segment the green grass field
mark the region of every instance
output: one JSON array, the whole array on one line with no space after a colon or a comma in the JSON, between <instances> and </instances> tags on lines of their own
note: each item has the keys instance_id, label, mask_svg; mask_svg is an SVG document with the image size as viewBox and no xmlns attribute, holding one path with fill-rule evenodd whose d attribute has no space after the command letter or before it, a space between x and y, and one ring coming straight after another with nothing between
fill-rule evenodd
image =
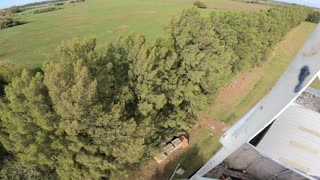
<instances>
[{"instance_id":1,"label":"green grass field","mask_svg":"<svg viewBox=\"0 0 320 180\"><path fill-rule=\"evenodd\" d=\"M300 25L289 32L280 43L276 46L274 51L267 62L263 63L260 67L255 68L247 72L240 74L234 82L235 86L222 88L216 101L208 111L203 113L204 119L210 122L220 122L227 127L243 116L250 109L264 96L265 96L288 66L292 60L316 27L317 25L305 22ZM156 169L153 167L155 162L151 162L149 166L145 167L138 173L133 173L133 176L138 180L141 175L146 176L152 172L156 171L153 177L143 179L168 179L172 174L177 164L180 163L182 168L186 169L186 173L182 176L176 176L176 178L186 178L189 176L202 166L214 153L220 146L218 140L222 133L221 129L212 130L207 125L203 125L198 128L196 128L191 131L192 133L191 146L172 159L163 167Z\"/></svg>"},{"instance_id":2,"label":"green grass field","mask_svg":"<svg viewBox=\"0 0 320 180\"><path fill-rule=\"evenodd\" d=\"M17 15L17 17L30 23L21 26L0 30L0 61L6 61L14 63L25 64L34 67L40 66L43 61L50 55L61 42L72 39L72 37L78 37L82 38L89 37L97 37L99 46L114 41L118 36L138 32L146 35L148 41L152 41L165 34L165 27L168 23L171 17L179 14L183 9L192 7L193 0L121 0L88 0L83 3L65 3L60 10L38 14L33 14L34 9L23 12ZM214 9L245 11L259 10L266 8L266 6L243 3L230 0L205 0L210 8L205 10L201 10L203 14L208 14Z\"/></svg>"}]
</instances>

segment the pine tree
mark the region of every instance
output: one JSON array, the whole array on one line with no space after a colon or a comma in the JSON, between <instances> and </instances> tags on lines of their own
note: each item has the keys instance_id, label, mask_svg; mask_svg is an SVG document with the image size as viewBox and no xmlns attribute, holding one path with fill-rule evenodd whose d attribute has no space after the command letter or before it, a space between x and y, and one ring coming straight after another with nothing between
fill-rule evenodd
<instances>
[{"instance_id":1,"label":"pine tree","mask_svg":"<svg viewBox=\"0 0 320 180\"><path fill-rule=\"evenodd\" d=\"M213 96L217 93L217 89L226 82L231 72L230 60L232 55L229 49L225 48L214 31L212 26L208 19L200 16L199 12L194 9L190 9L183 12L182 15L174 19L170 24L169 28L172 41L172 45L177 55L177 59L175 63L175 70L177 75L176 84L177 84L176 91L173 95L174 99L173 101L176 106L182 105L188 109L188 113L192 114L196 114L207 106Z\"/></svg>"},{"instance_id":2,"label":"pine tree","mask_svg":"<svg viewBox=\"0 0 320 180\"><path fill-rule=\"evenodd\" d=\"M21 65L14 64L3 62L1 62L0 65L0 96L3 96L4 94L4 89L6 85L12 81L12 79L16 77L21 75L22 72L25 67Z\"/></svg>"},{"instance_id":3,"label":"pine tree","mask_svg":"<svg viewBox=\"0 0 320 180\"><path fill-rule=\"evenodd\" d=\"M54 113L52 112L52 108L48 102L50 102L46 94L46 88L43 83L43 76L39 73L33 76L25 70L24 70L20 78L13 79L12 83L5 88L6 98L1 103L1 107L2 112L0 116L1 122L1 133L0 140L8 151L16 152L15 153L24 165L37 163L40 166L44 168L53 168L53 153L50 148L47 148L47 143L51 141L54 128L56 126Z\"/></svg>"}]
</instances>

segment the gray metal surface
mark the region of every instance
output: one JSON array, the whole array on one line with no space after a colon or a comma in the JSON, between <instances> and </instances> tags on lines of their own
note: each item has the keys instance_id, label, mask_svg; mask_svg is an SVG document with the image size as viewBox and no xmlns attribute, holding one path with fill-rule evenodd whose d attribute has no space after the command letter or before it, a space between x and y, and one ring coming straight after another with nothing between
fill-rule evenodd
<instances>
[{"instance_id":1,"label":"gray metal surface","mask_svg":"<svg viewBox=\"0 0 320 180\"><path fill-rule=\"evenodd\" d=\"M256 148L273 158L287 165L300 170L307 174L320 177L320 113L318 113L300 106L292 105L281 114L275 121L269 130Z\"/></svg>"},{"instance_id":2,"label":"gray metal surface","mask_svg":"<svg viewBox=\"0 0 320 180\"><path fill-rule=\"evenodd\" d=\"M318 25L316 29L304 46L296 56L295 58L267 96L266 95L259 105L259 107L254 109L254 111L243 120L236 124L235 127L226 132L220 140L223 145L222 149L217 152L191 179L195 179L196 176L202 176L218 165L227 157L236 150L243 144L247 142L267 126L283 112L310 84L318 75L320 68L320 25ZM310 73L301 84L301 87L298 92L295 92L301 70L306 65L310 68Z\"/></svg>"}]
</instances>

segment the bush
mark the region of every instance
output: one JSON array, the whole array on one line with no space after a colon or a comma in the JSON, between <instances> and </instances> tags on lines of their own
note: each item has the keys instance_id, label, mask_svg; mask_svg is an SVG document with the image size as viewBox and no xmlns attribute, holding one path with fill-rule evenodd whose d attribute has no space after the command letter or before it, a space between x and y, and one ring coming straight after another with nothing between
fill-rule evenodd
<instances>
[{"instance_id":1,"label":"bush","mask_svg":"<svg viewBox=\"0 0 320 180\"><path fill-rule=\"evenodd\" d=\"M36 10L32 13L37 14L42 13L49 12L61 9L62 8L49 7L47 8Z\"/></svg>"},{"instance_id":2,"label":"bush","mask_svg":"<svg viewBox=\"0 0 320 180\"><path fill-rule=\"evenodd\" d=\"M3 16L5 17L0 17L0 30L3 29L12 27L24 24L27 22L19 21L14 19L10 16Z\"/></svg>"},{"instance_id":3,"label":"bush","mask_svg":"<svg viewBox=\"0 0 320 180\"><path fill-rule=\"evenodd\" d=\"M60 6L64 5L64 3L55 3L55 6Z\"/></svg>"},{"instance_id":4,"label":"bush","mask_svg":"<svg viewBox=\"0 0 320 180\"><path fill-rule=\"evenodd\" d=\"M309 14L306 20L307 21L313 23L319 23L320 21L320 12L318 11L313 11L313 12Z\"/></svg>"},{"instance_id":5,"label":"bush","mask_svg":"<svg viewBox=\"0 0 320 180\"><path fill-rule=\"evenodd\" d=\"M85 0L73 0L68 3L78 3L85 2Z\"/></svg>"},{"instance_id":6,"label":"bush","mask_svg":"<svg viewBox=\"0 0 320 180\"><path fill-rule=\"evenodd\" d=\"M207 8L206 4L204 2L200 1L196 1L192 4L198 8L203 8L203 9Z\"/></svg>"},{"instance_id":7,"label":"bush","mask_svg":"<svg viewBox=\"0 0 320 180\"><path fill-rule=\"evenodd\" d=\"M25 10L19 7L14 6L9 9L9 10L12 14L19 13L24 11Z\"/></svg>"}]
</instances>

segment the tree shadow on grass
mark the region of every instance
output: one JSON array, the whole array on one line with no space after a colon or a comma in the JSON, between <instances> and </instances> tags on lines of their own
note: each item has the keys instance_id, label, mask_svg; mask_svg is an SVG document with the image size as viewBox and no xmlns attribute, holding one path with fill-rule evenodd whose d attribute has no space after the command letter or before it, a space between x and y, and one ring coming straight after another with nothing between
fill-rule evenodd
<instances>
[{"instance_id":1,"label":"tree shadow on grass","mask_svg":"<svg viewBox=\"0 0 320 180\"><path fill-rule=\"evenodd\" d=\"M182 169L186 171L183 175L181 175L175 174L175 175L173 179L180 179L187 178L190 176L203 165L205 164L206 160L206 159L201 156L199 147L196 145L192 147L191 147L174 159L172 159L167 163L163 169L157 169L155 174L153 175L151 179L156 180L169 180L172 175L177 165L179 164Z\"/></svg>"}]
</instances>

